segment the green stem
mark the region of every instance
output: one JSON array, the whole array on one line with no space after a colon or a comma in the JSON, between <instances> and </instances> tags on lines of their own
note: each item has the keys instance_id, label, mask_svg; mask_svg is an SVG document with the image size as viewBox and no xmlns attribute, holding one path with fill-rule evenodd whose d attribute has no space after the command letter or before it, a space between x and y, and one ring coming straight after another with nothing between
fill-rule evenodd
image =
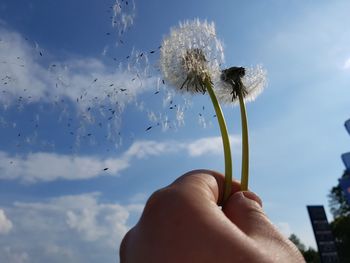
<instances>
[{"instance_id":1,"label":"green stem","mask_svg":"<svg viewBox=\"0 0 350 263\"><path fill-rule=\"evenodd\" d=\"M216 114L218 121L221 133L223 143L225 163L225 179L224 194L223 201L226 201L231 194L232 180L232 162L230 144L229 137L226 124L225 121L221 108L216 97L210 81L211 80L207 78L205 81L205 85L208 92L212 101Z\"/></svg>"},{"instance_id":2,"label":"green stem","mask_svg":"<svg viewBox=\"0 0 350 263\"><path fill-rule=\"evenodd\" d=\"M241 184L241 190L243 191L247 191L248 189L249 168L249 151L248 130L248 124L246 110L242 92L240 89L238 93L239 98L240 110L241 114L242 132L242 163Z\"/></svg>"}]
</instances>

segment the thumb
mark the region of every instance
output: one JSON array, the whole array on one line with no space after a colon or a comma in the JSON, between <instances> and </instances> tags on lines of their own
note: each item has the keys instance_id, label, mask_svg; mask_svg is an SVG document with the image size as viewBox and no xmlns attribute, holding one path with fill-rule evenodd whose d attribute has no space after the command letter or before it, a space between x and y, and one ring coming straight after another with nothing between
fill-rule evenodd
<instances>
[{"instance_id":1,"label":"thumb","mask_svg":"<svg viewBox=\"0 0 350 263\"><path fill-rule=\"evenodd\" d=\"M223 211L225 214L231 221L233 223L247 235L251 237L264 237L271 232L274 228L262 209L262 204L261 200L257 195L252 192L247 191L243 192L241 191L233 194L225 203L223 207Z\"/></svg>"}]
</instances>

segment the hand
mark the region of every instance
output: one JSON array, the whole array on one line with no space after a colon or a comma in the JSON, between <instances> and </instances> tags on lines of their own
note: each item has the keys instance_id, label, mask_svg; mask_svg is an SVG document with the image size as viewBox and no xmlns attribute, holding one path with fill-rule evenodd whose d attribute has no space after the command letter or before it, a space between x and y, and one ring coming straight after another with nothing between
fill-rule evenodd
<instances>
[{"instance_id":1,"label":"hand","mask_svg":"<svg viewBox=\"0 0 350 263\"><path fill-rule=\"evenodd\" d=\"M297 262L305 262L302 256L294 245L286 238L282 236L269 220L263 211L260 198L251 192L239 192L240 186L238 182L232 182L232 193L229 199L219 207L217 201L222 199L223 194L224 176L215 172L204 170L198 170L186 174L167 187L157 191L151 196L146 205L140 220L135 227L131 229L123 239L120 250L121 263L137 262L148 263L177 263L198 262L203 263L207 262L230 263L242 262L246 263Z\"/></svg>"}]
</instances>

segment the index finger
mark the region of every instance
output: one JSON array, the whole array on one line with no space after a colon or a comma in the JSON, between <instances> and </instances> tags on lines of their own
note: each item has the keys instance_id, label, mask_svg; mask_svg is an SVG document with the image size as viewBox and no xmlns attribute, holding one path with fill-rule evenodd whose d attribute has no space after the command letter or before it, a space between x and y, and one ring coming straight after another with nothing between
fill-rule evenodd
<instances>
[{"instance_id":1,"label":"index finger","mask_svg":"<svg viewBox=\"0 0 350 263\"><path fill-rule=\"evenodd\" d=\"M203 170L194 170L187 173L176 179L173 183L169 185L170 188L174 188L181 192L184 191L186 195L186 193L191 194L194 198L198 197L198 198L214 202L219 205L221 205L223 199L224 193L224 182L225 184L224 176L220 173L210 170ZM233 181L232 186L231 195L236 192L240 191L240 185L238 181Z\"/></svg>"}]
</instances>

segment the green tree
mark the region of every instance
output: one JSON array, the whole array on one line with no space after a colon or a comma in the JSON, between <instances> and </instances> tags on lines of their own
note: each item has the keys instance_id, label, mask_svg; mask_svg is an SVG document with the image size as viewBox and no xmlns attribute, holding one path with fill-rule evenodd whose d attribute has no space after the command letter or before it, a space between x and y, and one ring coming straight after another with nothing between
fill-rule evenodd
<instances>
[{"instance_id":1,"label":"green tree","mask_svg":"<svg viewBox=\"0 0 350 263\"><path fill-rule=\"evenodd\" d=\"M338 185L332 188L330 194L328 195L329 201L330 210L333 215L334 219L330 224L335 240L338 251L339 259L340 257L340 262L345 263L350 263L350 249L349 251L350 245L350 206L347 202L346 198L338 182ZM350 171L345 171L342 178L346 178L350 176Z\"/></svg>"},{"instance_id":2,"label":"green tree","mask_svg":"<svg viewBox=\"0 0 350 263\"><path fill-rule=\"evenodd\" d=\"M349 251L350 245L350 217L348 216L340 216L336 218L335 218L333 222L330 223L337 247L340 260L343 263L349 263L350 261L350 249Z\"/></svg>"},{"instance_id":3,"label":"green tree","mask_svg":"<svg viewBox=\"0 0 350 263\"><path fill-rule=\"evenodd\" d=\"M338 185L333 187L330 192L328 196L330 210L334 218L345 216L350 216L350 205L348 204L345 196L342 189L338 182ZM345 171L342 177L342 178L346 178L350 176L350 171Z\"/></svg>"},{"instance_id":4,"label":"green tree","mask_svg":"<svg viewBox=\"0 0 350 263\"><path fill-rule=\"evenodd\" d=\"M319 255L317 251L311 247L309 247L308 250L304 251L304 253L302 253L306 262L309 263L319 263L321 262L320 259Z\"/></svg>"}]
</instances>

